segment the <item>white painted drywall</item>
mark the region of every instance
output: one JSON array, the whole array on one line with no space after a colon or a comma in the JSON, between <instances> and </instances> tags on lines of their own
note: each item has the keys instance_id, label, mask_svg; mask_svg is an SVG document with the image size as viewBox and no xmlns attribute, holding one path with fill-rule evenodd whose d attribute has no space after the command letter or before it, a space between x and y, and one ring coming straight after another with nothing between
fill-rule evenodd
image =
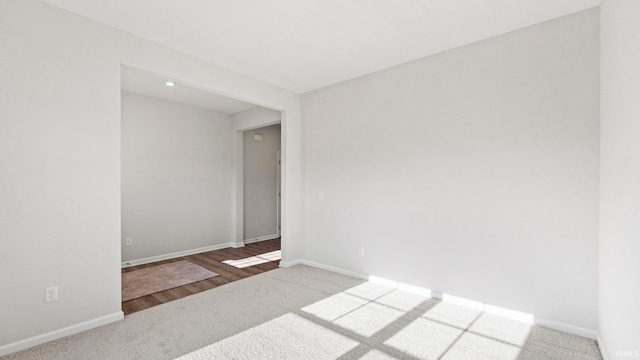
<instances>
[{"instance_id":1,"label":"white painted drywall","mask_svg":"<svg viewBox=\"0 0 640 360\"><path fill-rule=\"evenodd\" d=\"M243 135L243 175L244 193L243 197L244 221L244 240L250 240L278 234L277 223L277 151L281 149L280 142L281 130L279 124L245 131ZM255 141L253 136L257 134L262 135L262 141Z\"/></svg>"},{"instance_id":2,"label":"white painted drywall","mask_svg":"<svg viewBox=\"0 0 640 360\"><path fill-rule=\"evenodd\" d=\"M267 108L258 106L253 108L232 114L233 125L235 130L244 131L275 124L280 124L282 117L281 113L282 112Z\"/></svg>"},{"instance_id":3,"label":"white painted drywall","mask_svg":"<svg viewBox=\"0 0 640 360\"><path fill-rule=\"evenodd\" d=\"M233 165L233 143L231 135L231 115L132 93L122 92L121 154L122 174L122 262L227 243L231 242L231 201ZM132 246L126 246L125 238L132 238Z\"/></svg>"},{"instance_id":4,"label":"white painted drywall","mask_svg":"<svg viewBox=\"0 0 640 360\"><path fill-rule=\"evenodd\" d=\"M609 359L621 357L640 357L640 248L640 87L640 23L637 18L640 13L640 2L631 0L603 0L601 10L601 130L600 247L599 332Z\"/></svg>"},{"instance_id":5,"label":"white painted drywall","mask_svg":"<svg viewBox=\"0 0 640 360\"><path fill-rule=\"evenodd\" d=\"M303 259L355 272L379 276L498 306L528 312L547 319L595 330L597 321L599 103L598 9L592 9L412 62L303 95L303 144L305 191L305 226ZM364 256L359 258L357 247L365 246Z\"/></svg>"},{"instance_id":6,"label":"white painted drywall","mask_svg":"<svg viewBox=\"0 0 640 360\"><path fill-rule=\"evenodd\" d=\"M4 84L0 89L0 235L3 244L0 253L0 282L4 290L0 300L0 354L98 324L103 317L121 316L120 291L121 236L120 228L120 69L122 64L165 75L198 88L283 111L284 186L283 191L283 256L286 262L297 259L301 230L300 183L299 95L109 27L34 0L8 0L0 2L0 80ZM44 304L44 287L59 286L60 301Z\"/></svg>"}]
</instances>

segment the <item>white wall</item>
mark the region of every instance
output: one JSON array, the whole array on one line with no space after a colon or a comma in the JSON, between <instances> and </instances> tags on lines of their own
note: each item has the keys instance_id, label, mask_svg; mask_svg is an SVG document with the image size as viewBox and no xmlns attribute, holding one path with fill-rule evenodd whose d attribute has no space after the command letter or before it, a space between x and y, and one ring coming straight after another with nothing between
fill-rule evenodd
<instances>
[{"instance_id":1,"label":"white wall","mask_svg":"<svg viewBox=\"0 0 640 360\"><path fill-rule=\"evenodd\" d=\"M0 281L4 290L0 300L0 355L30 345L122 317L120 298L120 70L122 64L165 75L188 85L283 111L284 188L283 193L283 249L285 262L297 259L301 228L300 215L299 95L89 20L34 0L0 0L0 79L4 85L0 90L0 227ZM44 304L44 287L58 285L60 301Z\"/></svg>"},{"instance_id":2,"label":"white wall","mask_svg":"<svg viewBox=\"0 0 640 360\"><path fill-rule=\"evenodd\" d=\"M598 128L598 9L592 9L412 62L303 95L303 149L305 189L305 231L302 258L351 271L405 282L477 301L536 314L540 317L593 330L597 327L597 261L599 149ZM358 257L357 246L365 246L365 257Z\"/></svg>"},{"instance_id":3,"label":"white wall","mask_svg":"<svg viewBox=\"0 0 640 360\"><path fill-rule=\"evenodd\" d=\"M616 358L618 350L628 357L640 357L640 262L640 101L640 41L638 37L640 26L638 19L640 12L640 2L632 0L603 0L601 10L601 129L600 260L599 332L609 359Z\"/></svg>"},{"instance_id":4,"label":"white wall","mask_svg":"<svg viewBox=\"0 0 640 360\"><path fill-rule=\"evenodd\" d=\"M282 116L281 112L271 109L259 106L257 106L250 109L235 113L232 116L234 129L240 131L244 131L275 124L279 124L281 122Z\"/></svg>"},{"instance_id":5,"label":"white wall","mask_svg":"<svg viewBox=\"0 0 640 360\"><path fill-rule=\"evenodd\" d=\"M122 262L228 243L231 242L231 201L233 166L233 146L230 115L122 91L122 121L121 126L122 140L122 175ZM125 246L125 239L131 237L133 241L131 246Z\"/></svg>"},{"instance_id":6,"label":"white wall","mask_svg":"<svg viewBox=\"0 0 640 360\"><path fill-rule=\"evenodd\" d=\"M243 174L244 194L243 198L244 220L244 240L253 240L267 236L278 235L277 221L277 151L281 149L280 142L281 130L279 124L246 131L243 135L243 160L244 169ZM262 141L254 141L254 134L259 134L263 137Z\"/></svg>"}]
</instances>

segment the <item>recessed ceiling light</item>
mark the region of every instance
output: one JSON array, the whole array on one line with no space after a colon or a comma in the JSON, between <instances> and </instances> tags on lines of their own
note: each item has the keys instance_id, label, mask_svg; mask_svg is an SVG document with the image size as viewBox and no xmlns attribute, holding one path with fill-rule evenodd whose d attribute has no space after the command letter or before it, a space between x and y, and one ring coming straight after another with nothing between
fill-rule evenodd
<instances>
[{"instance_id":1,"label":"recessed ceiling light","mask_svg":"<svg viewBox=\"0 0 640 360\"><path fill-rule=\"evenodd\" d=\"M166 86L171 87L175 86L175 83L171 81L166 81L165 84Z\"/></svg>"}]
</instances>

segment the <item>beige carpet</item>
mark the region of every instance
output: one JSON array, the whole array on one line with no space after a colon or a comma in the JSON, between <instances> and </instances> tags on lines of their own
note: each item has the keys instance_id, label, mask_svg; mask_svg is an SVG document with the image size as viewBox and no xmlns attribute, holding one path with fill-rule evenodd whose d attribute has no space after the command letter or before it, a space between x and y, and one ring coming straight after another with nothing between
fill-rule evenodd
<instances>
[{"instance_id":1,"label":"beige carpet","mask_svg":"<svg viewBox=\"0 0 640 360\"><path fill-rule=\"evenodd\" d=\"M151 294L170 289L217 276L217 274L202 267L185 260L174 262L122 273L122 302L127 301Z\"/></svg>"},{"instance_id":2,"label":"beige carpet","mask_svg":"<svg viewBox=\"0 0 640 360\"><path fill-rule=\"evenodd\" d=\"M241 280L127 316L124 320L10 355L5 359L182 359L437 359L454 360L471 359L534 360L601 360L595 341L516 321L337 274L305 266L296 266L291 268L278 269Z\"/></svg>"}]
</instances>

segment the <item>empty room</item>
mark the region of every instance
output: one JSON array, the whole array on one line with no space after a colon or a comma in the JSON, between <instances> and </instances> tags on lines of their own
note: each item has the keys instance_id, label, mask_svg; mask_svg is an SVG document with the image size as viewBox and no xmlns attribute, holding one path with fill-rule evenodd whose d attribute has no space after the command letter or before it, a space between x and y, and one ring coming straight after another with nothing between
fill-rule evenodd
<instances>
[{"instance_id":1,"label":"empty room","mask_svg":"<svg viewBox=\"0 0 640 360\"><path fill-rule=\"evenodd\" d=\"M214 1L0 0L0 285L0 357L11 359L592 359L640 358L640 66L640 0L530 0ZM129 281L136 270L155 274L159 288ZM172 275L155 271L172 267L188 268L177 283L167 281Z\"/></svg>"}]
</instances>

